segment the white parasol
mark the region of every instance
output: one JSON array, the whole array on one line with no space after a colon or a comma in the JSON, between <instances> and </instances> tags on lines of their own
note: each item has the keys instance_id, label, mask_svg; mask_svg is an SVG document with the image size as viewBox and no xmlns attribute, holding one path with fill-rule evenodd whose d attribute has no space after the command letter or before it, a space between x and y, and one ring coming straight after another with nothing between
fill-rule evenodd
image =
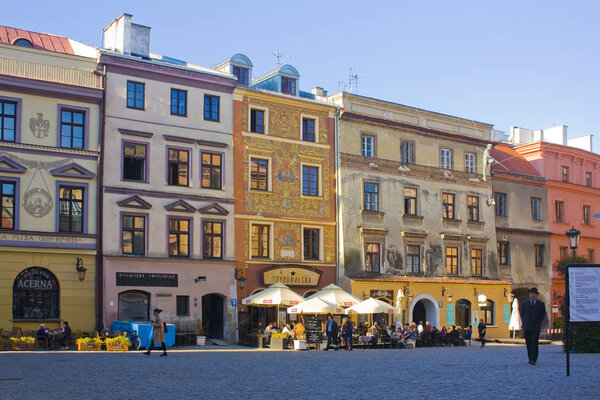
<instances>
[{"instance_id":1,"label":"white parasol","mask_svg":"<svg viewBox=\"0 0 600 400\"><path fill-rule=\"evenodd\" d=\"M393 314L395 310L394 306L388 304L382 301L373 298L369 298L353 306L346 309L346 314L356 313L359 314L371 314L384 313Z\"/></svg>"},{"instance_id":2,"label":"white parasol","mask_svg":"<svg viewBox=\"0 0 600 400\"><path fill-rule=\"evenodd\" d=\"M398 289L397 293L395 306L398 313L401 313L402 310L401 305L404 294L402 290L400 289Z\"/></svg>"},{"instance_id":3,"label":"white parasol","mask_svg":"<svg viewBox=\"0 0 600 400\"><path fill-rule=\"evenodd\" d=\"M318 292L306 298L310 300L314 298L319 298L335 305L345 307L352 306L362 301L361 299L346 292L341 288L335 284L331 284L326 286Z\"/></svg>"},{"instance_id":4,"label":"white parasol","mask_svg":"<svg viewBox=\"0 0 600 400\"><path fill-rule=\"evenodd\" d=\"M514 332L515 331L521 329L522 324L520 314L518 300L515 298L512 304L512 310L510 318L509 325L508 329Z\"/></svg>"},{"instance_id":5,"label":"white parasol","mask_svg":"<svg viewBox=\"0 0 600 400\"><path fill-rule=\"evenodd\" d=\"M245 305L266 306L274 306L278 305L287 306L296 305L304 301L304 298L290 289L285 285L279 282L270 286L266 289L243 299L241 303Z\"/></svg>"},{"instance_id":6,"label":"white parasol","mask_svg":"<svg viewBox=\"0 0 600 400\"><path fill-rule=\"evenodd\" d=\"M345 310L341 307L326 301L320 298L316 297L299 304L288 308L287 311L290 314L303 314L301 313L310 314L343 314Z\"/></svg>"}]
</instances>

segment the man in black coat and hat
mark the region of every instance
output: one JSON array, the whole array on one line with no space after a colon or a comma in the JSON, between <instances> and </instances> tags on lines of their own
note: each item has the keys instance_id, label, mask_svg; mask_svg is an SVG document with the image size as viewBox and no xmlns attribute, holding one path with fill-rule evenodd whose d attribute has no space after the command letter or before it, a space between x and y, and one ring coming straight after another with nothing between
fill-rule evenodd
<instances>
[{"instance_id":1,"label":"man in black coat and hat","mask_svg":"<svg viewBox=\"0 0 600 400\"><path fill-rule=\"evenodd\" d=\"M338 333L338 326L336 322L333 318L332 314L328 314L326 325L326 329L327 343L326 348L323 350L327 351L332 343L335 345L337 343ZM335 350L338 350L338 347L335 347Z\"/></svg>"},{"instance_id":2,"label":"man in black coat and hat","mask_svg":"<svg viewBox=\"0 0 600 400\"><path fill-rule=\"evenodd\" d=\"M538 356L538 342L542 323L546 317L546 311L545 304L536 298L539 294L538 289L534 287L529 290L529 300L525 300L521 305L520 310L520 314L522 322L522 327L525 337L529 361L529 364L534 365L536 364Z\"/></svg>"}]
</instances>

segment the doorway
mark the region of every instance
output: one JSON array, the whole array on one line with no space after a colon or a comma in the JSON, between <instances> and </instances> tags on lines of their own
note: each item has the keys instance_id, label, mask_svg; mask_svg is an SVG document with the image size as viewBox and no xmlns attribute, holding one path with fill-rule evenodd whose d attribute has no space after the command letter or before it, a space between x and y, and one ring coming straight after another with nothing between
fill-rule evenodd
<instances>
[{"instance_id":1,"label":"doorway","mask_svg":"<svg viewBox=\"0 0 600 400\"><path fill-rule=\"evenodd\" d=\"M224 323L224 298L218 294L207 294L202 297L202 316L203 320L202 322L207 338L223 339Z\"/></svg>"},{"instance_id":2,"label":"doorway","mask_svg":"<svg viewBox=\"0 0 600 400\"><path fill-rule=\"evenodd\" d=\"M433 326L438 328L440 327L439 310L436 300L431 295L425 294L421 294L415 298L410 308L411 323L413 322L418 324L422 320L424 325L428 321Z\"/></svg>"},{"instance_id":3,"label":"doorway","mask_svg":"<svg viewBox=\"0 0 600 400\"><path fill-rule=\"evenodd\" d=\"M471 325L471 302L465 299L461 299L456 302L455 313L455 325L459 326L463 328L467 327L467 326Z\"/></svg>"},{"instance_id":4,"label":"doorway","mask_svg":"<svg viewBox=\"0 0 600 400\"><path fill-rule=\"evenodd\" d=\"M419 324L420 321L422 321L424 325L427 320L427 315L426 311L425 306L422 301L420 301L415 304L413 311L413 322Z\"/></svg>"}]
</instances>

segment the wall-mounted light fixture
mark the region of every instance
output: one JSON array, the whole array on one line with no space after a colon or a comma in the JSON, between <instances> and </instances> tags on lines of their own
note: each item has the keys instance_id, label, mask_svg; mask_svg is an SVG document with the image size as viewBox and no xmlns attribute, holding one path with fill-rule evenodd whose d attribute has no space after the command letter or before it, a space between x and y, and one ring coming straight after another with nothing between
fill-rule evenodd
<instances>
[{"instance_id":1,"label":"wall-mounted light fixture","mask_svg":"<svg viewBox=\"0 0 600 400\"><path fill-rule=\"evenodd\" d=\"M574 256L576 255L576 251L578 247L580 232L572 226L572 228L564 234L567 236L569 242L569 246L572 251L572 255Z\"/></svg>"},{"instance_id":2,"label":"wall-mounted light fixture","mask_svg":"<svg viewBox=\"0 0 600 400\"><path fill-rule=\"evenodd\" d=\"M206 281L206 276L199 276L197 277L196 277L194 281L195 281L195 283L201 282L202 281Z\"/></svg>"},{"instance_id":3,"label":"wall-mounted light fixture","mask_svg":"<svg viewBox=\"0 0 600 400\"><path fill-rule=\"evenodd\" d=\"M445 287L442 287L442 297L446 296L447 302L450 303L451 303L453 295L450 293L450 289Z\"/></svg>"},{"instance_id":4,"label":"wall-mounted light fixture","mask_svg":"<svg viewBox=\"0 0 600 400\"><path fill-rule=\"evenodd\" d=\"M241 274L243 270L241 268L239 269L236 268L234 272L234 278L238 281L238 285L240 289L243 289L245 287L246 277L245 277Z\"/></svg>"},{"instance_id":5,"label":"wall-mounted light fixture","mask_svg":"<svg viewBox=\"0 0 600 400\"><path fill-rule=\"evenodd\" d=\"M80 282L84 280L87 269L83 266L83 262L81 258L77 257L76 260L76 271L78 274L78 278L80 281Z\"/></svg>"}]
</instances>

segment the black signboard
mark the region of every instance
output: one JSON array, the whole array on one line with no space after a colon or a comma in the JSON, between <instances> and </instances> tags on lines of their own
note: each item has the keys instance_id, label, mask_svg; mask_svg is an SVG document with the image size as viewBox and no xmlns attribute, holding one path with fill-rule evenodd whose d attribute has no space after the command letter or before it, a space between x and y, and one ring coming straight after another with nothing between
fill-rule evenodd
<instances>
[{"instance_id":1,"label":"black signboard","mask_svg":"<svg viewBox=\"0 0 600 400\"><path fill-rule=\"evenodd\" d=\"M321 321L317 315L304 315L305 326L306 334L306 339L307 343L319 343L319 344L323 341Z\"/></svg>"},{"instance_id":2,"label":"black signboard","mask_svg":"<svg viewBox=\"0 0 600 400\"><path fill-rule=\"evenodd\" d=\"M121 272L116 272L116 286L135 286L158 287L178 287L178 274L154 273L143 273Z\"/></svg>"}]
</instances>

